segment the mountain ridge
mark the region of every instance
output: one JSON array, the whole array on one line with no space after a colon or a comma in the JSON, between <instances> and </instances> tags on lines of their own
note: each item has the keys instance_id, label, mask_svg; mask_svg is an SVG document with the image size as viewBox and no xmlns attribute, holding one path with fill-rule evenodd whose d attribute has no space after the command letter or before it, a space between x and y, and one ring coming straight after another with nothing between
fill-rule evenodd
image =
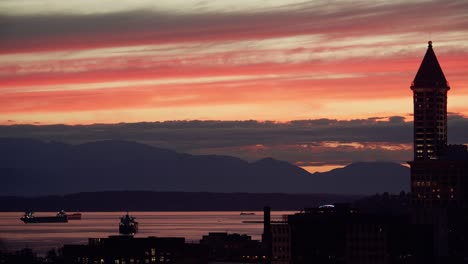
<instances>
[{"instance_id":1,"label":"mountain ridge","mask_svg":"<svg viewBox=\"0 0 468 264\"><path fill-rule=\"evenodd\" d=\"M311 174L303 169L287 162L266 157L253 162L248 162L239 158L223 155L194 155L151 146L135 142L118 140L106 140L75 145L70 145L54 141L46 142L38 140L0 138L0 168L3 184L0 188L1 195L37 195L60 194L91 191L120 190L175 191L203 192L298 193L372 194L382 192L390 192L409 191L409 169L398 164L383 162L366 163L362 162L324 173Z\"/></svg>"},{"instance_id":2,"label":"mountain ridge","mask_svg":"<svg viewBox=\"0 0 468 264\"><path fill-rule=\"evenodd\" d=\"M257 193L225 193L203 192L164 192L142 191L103 191L101 192L86 192L63 195L53 195L32 197L0 196L0 212L15 212L34 211L43 212L48 211L53 212L59 210L89 212L116 211L260 211L266 204L277 210L301 210L307 207L312 207L332 203L350 203L364 197L357 195L308 194Z\"/></svg>"}]
</instances>

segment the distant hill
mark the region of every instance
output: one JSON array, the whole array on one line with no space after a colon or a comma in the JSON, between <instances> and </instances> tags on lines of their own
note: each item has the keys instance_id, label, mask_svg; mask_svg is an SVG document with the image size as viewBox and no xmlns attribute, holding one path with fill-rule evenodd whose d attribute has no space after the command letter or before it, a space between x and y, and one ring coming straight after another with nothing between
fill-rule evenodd
<instances>
[{"instance_id":1,"label":"distant hill","mask_svg":"<svg viewBox=\"0 0 468 264\"><path fill-rule=\"evenodd\" d=\"M336 169L329 172L311 174L300 168L289 163L269 158L250 163L234 157L213 155L193 155L181 153L133 142L108 140L78 145L70 145L57 142L46 142L30 139L10 139L2 138L0 142L0 172L1 178L0 195L20 195L25 196L118 190L172 191L187 192L199 192L304 193L367 194L382 192L398 193L402 190L409 191L409 169L398 164L381 162L373 163L355 163L341 169Z\"/></svg>"},{"instance_id":2,"label":"distant hill","mask_svg":"<svg viewBox=\"0 0 468 264\"><path fill-rule=\"evenodd\" d=\"M57 195L36 197L22 197L0 196L0 211L53 211L62 210L71 211L186 211L261 211L265 205L269 205L275 210L302 210L307 207L314 207L325 204L336 203L350 203L364 197L356 195L308 194L251 193L219 193L169 192L130 191L111 191L107 192L91 192L71 194L61 196Z\"/></svg>"},{"instance_id":3,"label":"distant hill","mask_svg":"<svg viewBox=\"0 0 468 264\"><path fill-rule=\"evenodd\" d=\"M398 193L402 191L408 192L410 184L410 171L408 167L399 164L387 162L359 162L357 163L353 163L345 167L332 170L328 172L320 173L314 173L313 175L317 177L317 184L328 187L330 189L334 190L334 193L350 193L354 193L371 194L388 192L391 193Z\"/></svg>"}]
</instances>

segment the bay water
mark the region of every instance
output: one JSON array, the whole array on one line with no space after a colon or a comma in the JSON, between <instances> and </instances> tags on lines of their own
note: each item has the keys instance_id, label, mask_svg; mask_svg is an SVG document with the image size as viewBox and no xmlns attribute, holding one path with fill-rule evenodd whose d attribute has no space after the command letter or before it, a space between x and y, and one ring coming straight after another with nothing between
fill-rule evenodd
<instances>
[{"instance_id":1,"label":"bay water","mask_svg":"<svg viewBox=\"0 0 468 264\"><path fill-rule=\"evenodd\" d=\"M118 226L121 218L127 212L82 212L82 220L71 220L67 223L54 223L24 224L20 219L22 212L0 212L0 246L8 250L17 250L27 247L32 249L39 254L43 254L52 248L59 248L66 244L86 244L89 238L105 238L112 235L118 235ZM139 222L139 231L134 237L146 237L150 236L163 237L185 237L187 242L198 243L202 236L212 232L223 232L245 234L252 236L252 239L260 240L263 229L263 212L248 212L255 215L242 215L238 212L217 212L129 212L130 215L136 217L136 221ZM284 211L272 211L272 220L282 220L283 215L295 213ZM34 216L54 216L57 212L36 212Z\"/></svg>"}]
</instances>

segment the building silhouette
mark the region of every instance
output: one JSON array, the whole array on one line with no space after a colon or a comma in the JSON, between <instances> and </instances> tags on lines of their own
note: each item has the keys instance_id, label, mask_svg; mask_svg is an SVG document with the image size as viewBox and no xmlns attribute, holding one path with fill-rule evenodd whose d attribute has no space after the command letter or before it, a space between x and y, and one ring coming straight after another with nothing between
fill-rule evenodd
<instances>
[{"instance_id":1,"label":"building silhouette","mask_svg":"<svg viewBox=\"0 0 468 264\"><path fill-rule=\"evenodd\" d=\"M272 243L271 222L271 209L269 206L265 206L263 210L263 217L264 215L263 225L262 242L262 246L267 264L270 264L272 260Z\"/></svg>"},{"instance_id":2,"label":"building silhouette","mask_svg":"<svg viewBox=\"0 0 468 264\"><path fill-rule=\"evenodd\" d=\"M287 216L287 220L283 223L271 223L267 230L271 230L272 264L304 264L308 263L329 264L339 264L354 263L359 264L422 263L426 264L434 263L432 225L413 223L411 214L392 211L383 212L361 211L348 204L337 204L312 208L306 208L302 212Z\"/></svg>"},{"instance_id":3,"label":"building silhouette","mask_svg":"<svg viewBox=\"0 0 468 264\"><path fill-rule=\"evenodd\" d=\"M273 223L270 228L271 232L271 264L290 264L292 256L291 253L291 234L290 225L286 223Z\"/></svg>"},{"instance_id":4,"label":"building silhouette","mask_svg":"<svg viewBox=\"0 0 468 264\"><path fill-rule=\"evenodd\" d=\"M414 160L409 162L411 169L412 217L414 223L432 226L434 254L439 263L466 263L468 255L468 153L466 145L448 145L447 118L447 93L450 87L434 52L431 41L429 41L427 51L411 86L414 101Z\"/></svg>"},{"instance_id":5,"label":"building silhouette","mask_svg":"<svg viewBox=\"0 0 468 264\"><path fill-rule=\"evenodd\" d=\"M409 163L411 167L411 190L414 196L414 201L416 205L428 208L445 208L449 207L460 208L468 208L468 156L467 145L447 145L447 93L450 87L434 52L431 41L429 41L427 51L411 86L413 92L414 112L414 160Z\"/></svg>"},{"instance_id":6,"label":"building silhouette","mask_svg":"<svg viewBox=\"0 0 468 264\"><path fill-rule=\"evenodd\" d=\"M65 263L107 263L120 264L153 263L170 263L193 264L199 264L208 263L208 251L205 246L198 244L190 244L186 243L184 238L172 237L158 237L136 238L132 236L111 236L107 238L90 238L87 245L64 245L63 252Z\"/></svg>"},{"instance_id":7,"label":"building silhouette","mask_svg":"<svg viewBox=\"0 0 468 264\"><path fill-rule=\"evenodd\" d=\"M228 263L266 263L266 257L263 253L261 241L256 240L252 240L251 236L235 233L231 234L224 232L211 232L207 235L204 235L200 241L200 245L204 246L209 250L208 260L213 263L217 262Z\"/></svg>"}]
</instances>

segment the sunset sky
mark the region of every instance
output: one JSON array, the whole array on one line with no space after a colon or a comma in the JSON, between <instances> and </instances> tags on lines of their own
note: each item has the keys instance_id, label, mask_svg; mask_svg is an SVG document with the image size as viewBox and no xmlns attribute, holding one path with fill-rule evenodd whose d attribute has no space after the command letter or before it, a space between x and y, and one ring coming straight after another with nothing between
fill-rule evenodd
<instances>
[{"instance_id":1,"label":"sunset sky","mask_svg":"<svg viewBox=\"0 0 468 264\"><path fill-rule=\"evenodd\" d=\"M343 0L285 1L218 0L214 1L180 0L86 0L74 1L52 0L0 0L0 124L80 124L183 120L253 120L286 123L292 120L329 119L341 121L352 120L373 120L388 121L390 116L399 116L411 121L412 105L410 86L427 48L427 41L432 40L435 53L452 88L449 93L449 111L462 119L468 113L468 0L411 1L347 1ZM408 154L411 147L408 140L399 145ZM283 158L297 164L304 161L300 158ZM246 147L265 145L250 142Z\"/></svg>"}]
</instances>

